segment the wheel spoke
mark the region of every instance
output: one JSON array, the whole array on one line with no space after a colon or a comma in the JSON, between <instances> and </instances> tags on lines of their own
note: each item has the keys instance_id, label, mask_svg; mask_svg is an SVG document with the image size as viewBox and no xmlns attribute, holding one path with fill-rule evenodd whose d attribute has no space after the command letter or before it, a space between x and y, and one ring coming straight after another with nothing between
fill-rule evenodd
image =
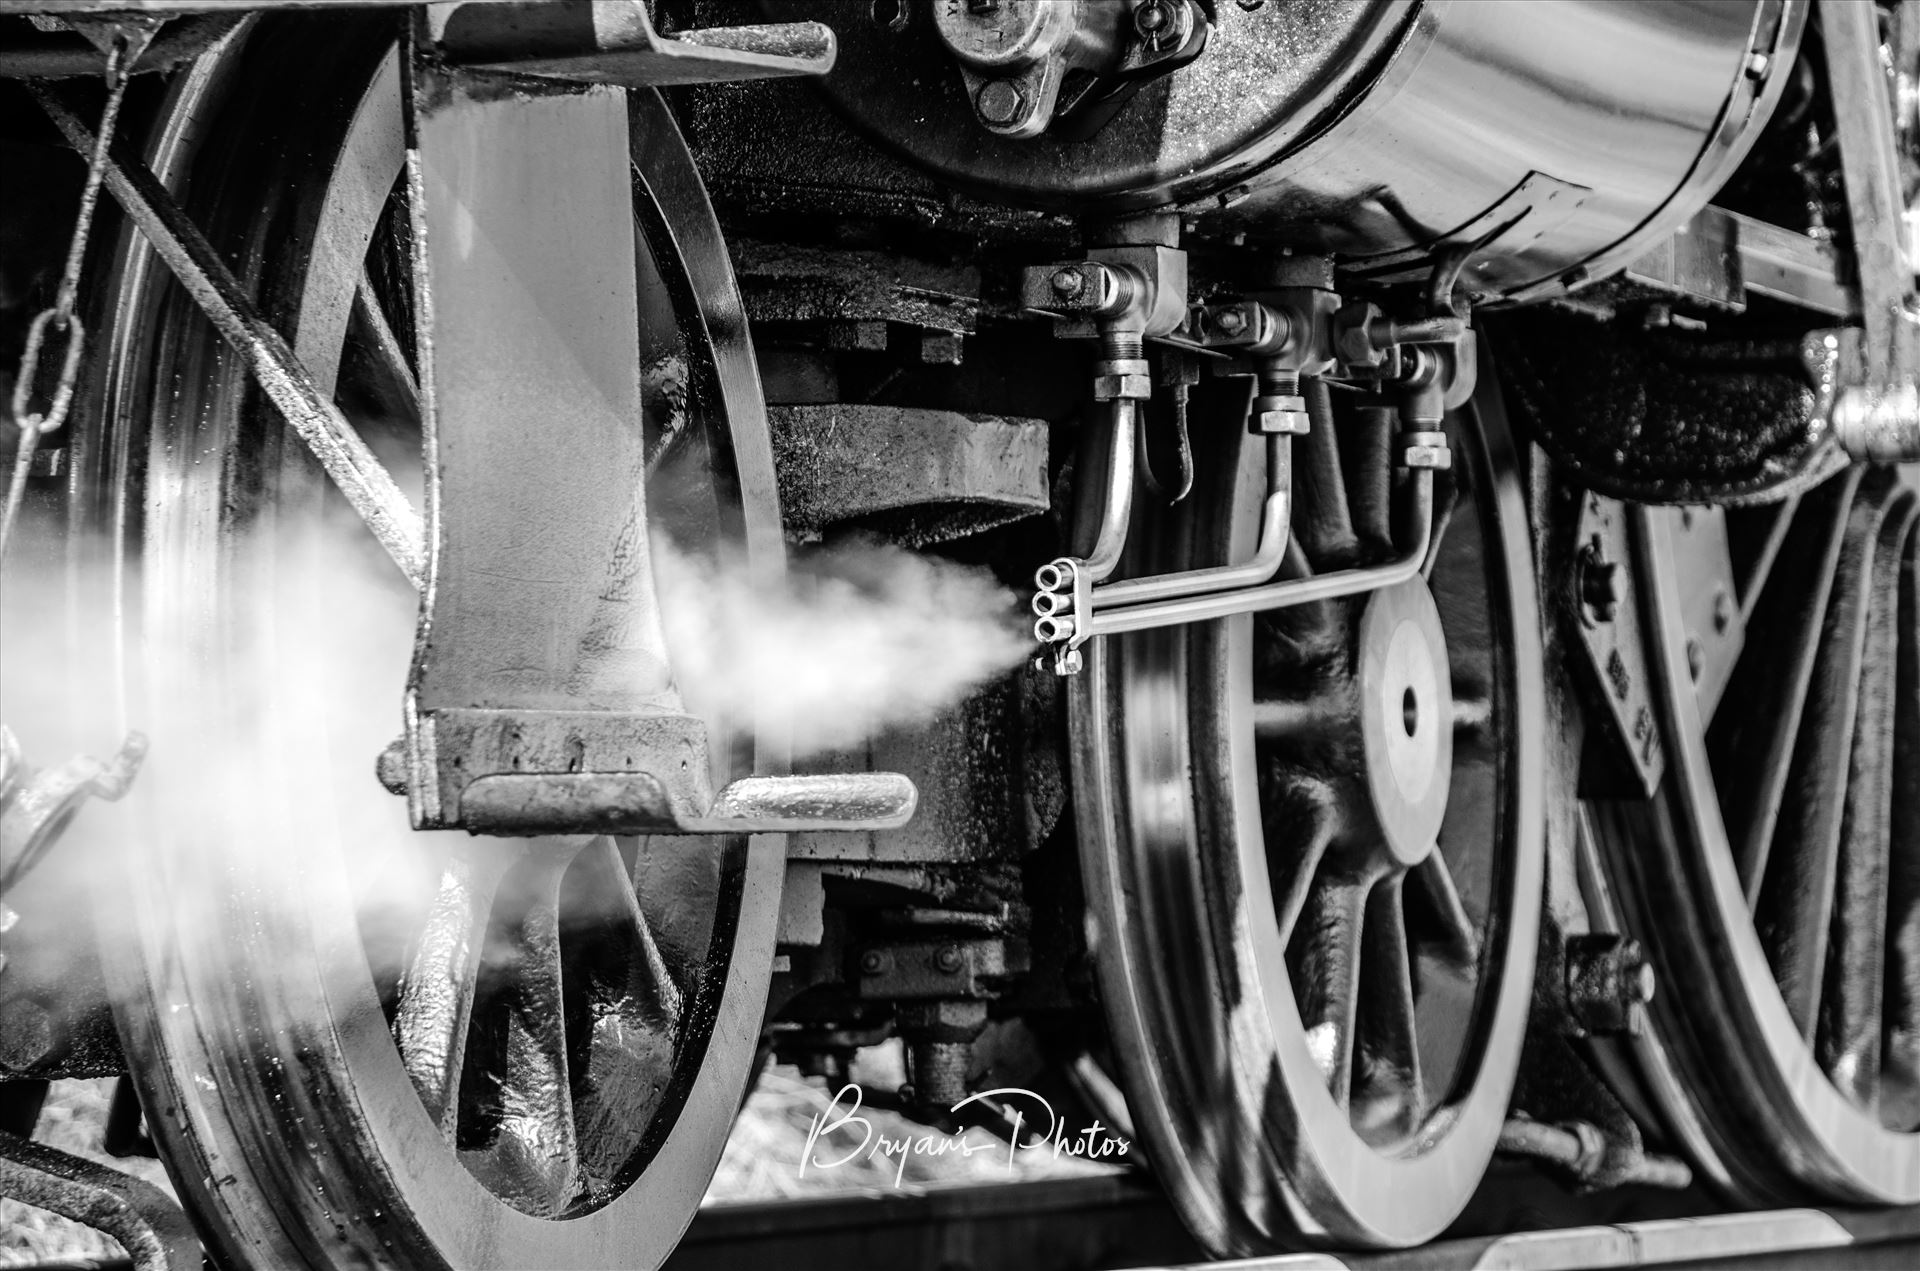
<instances>
[{"instance_id":1,"label":"wheel spoke","mask_svg":"<svg viewBox=\"0 0 1920 1271\"><path fill-rule=\"evenodd\" d=\"M1889 902L1884 1010L1886 1029L1879 1111L1884 1125L1906 1132L1920 1126L1920 531L1919 527L1909 536L1900 570L1897 669L1888 878Z\"/></svg>"},{"instance_id":2,"label":"wheel spoke","mask_svg":"<svg viewBox=\"0 0 1920 1271\"><path fill-rule=\"evenodd\" d=\"M1297 451L1295 472L1298 506L1294 519L1294 537L1302 541L1307 557L1320 569L1351 567L1358 562L1359 545L1348 503L1336 430L1329 425L1332 415L1325 381L1307 378L1301 385L1314 424Z\"/></svg>"},{"instance_id":3,"label":"wheel spoke","mask_svg":"<svg viewBox=\"0 0 1920 1271\"><path fill-rule=\"evenodd\" d=\"M1424 921L1421 925L1432 933L1433 939L1429 950L1469 979L1477 972L1480 945L1478 932L1462 900L1449 867L1439 847L1435 846L1418 865L1409 871L1409 896Z\"/></svg>"},{"instance_id":4,"label":"wheel spoke","mask_svg":"<svg viewBox=\"0 0 1920 1271\"><path fill-rule=\"evenodd\" d=\"M482 1151L464 1154L473 1173L516 1208L539 1217L557 1216L570 1205L579 1188L579 1156L573 1111L562 982L559 911L562 879L577 848L549 847L528 856L502 886L525 901L525 908L506 935L503 1043L495 1079L499 1118L495 1140Z\"/></svg>"},{"instance_id":5,"label":"wheel spoke","mask_svg":"<svg viewBox=\"0 0 1920 1271\"><path fill-rule=\"evenodd\" d=\"M354 296L354 315L360 324L379 363L393 384L403 394L415 420L421 418L417 378L411 359L392 328L371 277L364 268Z\"/></svg>"},{"instance_id":6,"label":"wheel spoke","mask_svg":"<svg viewBox=\"0 0 1920 1271\"><path fill-rule=\"evenodd\" d=\"M1253 615L1259 635L1256 644L1256 685L1291 678L1301 666L1319 664L1344 655L1350 632L1344 618L1345 605L1338 601L1315 601ZM1285 579L1311 578L1316 573L1298 537L1290 535L1279 575Z\"/></svg>"},{"instance_id":7,"label":"wheel spoke","mask_svg":"<svg viewBox=\"0 0 1920 1271\"><path fill-rule=\"evenodd\" d=\"M569 893L601 898L603 936L585 960L588 1025L585 1075L575 1096L574 1118L581 1149L581 1166L590 1188L611 1186L659 1105L672 1074L683 1006L682 994L660 952L615 841L603 837L585 849L569 882Z\"/></svg>"},{"instance_id":8,"label":"wheel spoke","mask_svg":"<svg viewBox=\"0 0 1920 1271\"><path fill-rule=\"evenodd\" d=\"M1801 504L1802 496L1794 494L1774 507L1744 512L1745 517L1767 517L1765 529L1756 536L1740 535L1737 541L1754 543L1751 553L1742 553L1735 563L1739 587L1742 622L1751 621L1760 596L1764 593ZM1742 510L1735 509L1728 512L1730 519L1743 516Z\"/></svg>"},{"instance_id":9,"label":"wheel spoke","mask_svg":"<svg viewBox=\"0 0 1920 1271\"><path fill-rule=\"evenodd\" d=\"M1363 946L1363 977L1366 989L1359 1020L1359 1073L1355 1122L1362 1132L1401 1138L1417 1129L1426 1111L1417 1035L1412 967L1403 908L1402 875L1385 877L1375 884L1366 904Z\"/></svg>"},{"instance_id":10,"label":"wheel spoke","mask_svg":"<svg viewBox=\"0 0 1920 1271\"><path fill-rule=\"evenodd\" d=\"M1819 636L1846 534L1847 510L1859 476L1852 469L1807 499L1797 520L1801 526L1781 552L1780 585L1768 589L1764 603L1758 607L1744 650L1707 739L1715 771L1723 774L1721 803L1738 871L1750 906L1757 901L1767 865L1819 648Z\"/></svg>"},{"instance_id":11,"label":"wheel spoke","mask_svg":"<svg viewBox=\"0 0 1920 1271\"><path fill-rule=\"evenodd\" d=\"M1898 598L1901 553L1914 518L1914 498L1898 499L1880 528L1869 572L1867 616L1836 879L1836 898L1822 1009L1821 1062L1837 1085L1863 1107L1872 1107L1878 1095L1888 906L1887 883L1894 749Z\"/></svg>"},{"instance_id":12,"label":"wheel spoke","mask_svg":"<svg viewBox=\"0 0 1920 1271\"><path fill-rule=\"evenodd\" d=\"M1296 990L1307 1042L1337 1104L1349 1107L1360 979L1362 938L1367 900L1377 873L1325 871L1312 890L1294 938Z\"/></svg>"},{"instance_id":13,"label":"wheel spoke","mask_svg":"<svg viewBox=\"0 0 1920 1271\"><path fill-rule=\"evenodd\" d=\"M1806 1038L1813 1040L1830 941L1830 928L1840 857L1875 553L1895 474L1884 470L1867 479L1848 514L1845 538L1817 646L1817 658L1806 699L1804 723L1794 749L1779 823L1754 917L1790 1013Z\"/></svg>"},{"instance_id":14,"label":"wheel spoke","mask_svg":"<svg viewBox=\"0 0 1920 1271\"><path fill-rule=\"evenodd\" d=\"M498 886L511 858L497 841L476 839L458 844L449 855L424 931L402 980L393 1029L404 1066L430 1115L451 1140L475 990L489 917Z\"/></svg>"},{"instance_id":15,"label":"wheel spoke","mask_svg":"<svg viewBox=\"0 0 1920 1271\"><path fill-rule=\"evenodd\" d=\"M1338 827L1335 795L1323 781L1296 777L1271 781L1262 799L1271 886L1281 942L1289 942L1311 892L1322 861Z\"/></svg>"}]
</instances>

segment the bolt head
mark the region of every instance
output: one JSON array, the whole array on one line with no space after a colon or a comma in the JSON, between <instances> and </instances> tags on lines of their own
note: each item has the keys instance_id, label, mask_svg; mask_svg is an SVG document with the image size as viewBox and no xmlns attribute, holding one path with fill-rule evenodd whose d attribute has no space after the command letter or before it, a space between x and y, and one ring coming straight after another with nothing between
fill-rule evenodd
<instances>
[{"instance_id":1,"label":"bolt head","mask_svg":"<svg viewBox=\"0 0 1920 1271\"><path fill-rule=\"evenodd\" d=\"M1025 107L1025 96L1018 84L1009 80L991 80L982 85L975 98L976 112L982 121L993 126L1010 125L1019 119Z\"/></svg>"},{"instance_id":2,"label":"bolt head","mask_svg":"<svg viewBox=\"0 0 1920 1271\"><path fill-rule=\"evenodd\" d=\"M1597 541L1582 549L1578 570L1578 584L1582 604L1593 619L1603 622L1610 622L1616 617L1620 594L1618 564L1607 559L1603 548Z\"/></svg>"},{"instance_id":3,"label":"bolt head","mask_svg":"<svg viewBox=\"0 0 1920 1271\"><path fill-rule=\"evenodd\" d=\"M1724 634L1731 626L1735 611L1732 595L1723 587L1716 591L1713 612L1713 620L1717 632Z\"/></svg>"},{"instance_id":4,"label":"bolt head","mask_svg":"<svg viewBox=\"0 0 1920 1271\"><path fill-rule=\"evenodd\" d=\"M1058 652L1053 659L1052 669L1057 676L1066 677L1081 673L1084 668L1084 658L1081 650L1069 648Z\"/></svg>"},{"instance_id":5,"label":"bolt head","mask_svg":"<svg viewBox=\"0 0 1920 1271\"><path fill-rule=\"evenodd\" d=\"M958 972L962 968L964 960L959 949L951 946L940 949L937 953L935 959L935 965L941 972L950 974Z\"/></svg>"},{"instance_id":6,"label":"bolt head","mask_svg":"<svg viewBox=\"0 0 1920 1271\"><path fill-rule=\"evenodd\" d=\"M868 950L862 954L860 961L861 970L867 974L878 974L885 969L887 960L885 954L878 950Z\"/></svg>"},{"instance_id":7,"label":"bolt head","mask_svg":"<svg viewBox=\"0 0 1920 1271\"><path fill-rule=\"evenodd\" d=\"M1685 648L1690 677L1695 682L1699 681L1705 669L1705 651L1700 639L1690 636L1686 640Z\"/></svg>"},{"instance_id":8,"label":"bolt head","mask_svg":"<svg viewBox=\"0 0 1920 1271\"><path fill-rule=\"evenodd\" d=\"M1156 36L1170 25L1172 19L1163 0L1148 0L1134 11L1133 19L1136 31L1144 37L1152 38Z\"/></svg>"},{"instance_id":9,"label":"bolt head","mask_svg":"<svg viewBox=\"0 0 1920 1271\"><path fill-rule=\"evenodd\" d=\"M1215 324L1221 332L1230 336L1235 335L1245 329L1247 322L1245 315L1237 308L1228 308L1217 313L1214 320Z\"/></svg>"},{"instance_id":10,"label":"bolt head","mask_svg":"<svg viewBox=\"0 0 1920 1271\"><path fill-rule=\"evenodd\" d=\"M397 739L383 749L376 761L376 776L380 784L390 793L404 796L408 790L408 765L404 739Z\"/></svg>"},{"instance_id":11,"label":"bolt head","mask_svg":"<svg viewBox=\"0 0 1920 1271\"><path fill-rule=\"evenodd\" d=\"M1050 280L1053 291L1063 299L1072 299L1078 296L1084 291L1086 284L1085 275L1077 268L1069 266L1057 270L1052 276Z\"/></svg>"}]
</instances>

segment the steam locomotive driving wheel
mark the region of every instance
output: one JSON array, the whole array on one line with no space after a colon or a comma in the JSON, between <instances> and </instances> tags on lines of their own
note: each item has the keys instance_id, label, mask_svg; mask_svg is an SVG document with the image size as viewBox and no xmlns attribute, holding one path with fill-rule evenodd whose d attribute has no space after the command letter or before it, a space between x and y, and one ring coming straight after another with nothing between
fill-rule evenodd
<instances>
[{"instance_id":1,"label":"steam locomotive driving wheel","mask_svg":"<svg viewBox=\"0 0 1920 1271\"><path fill-rule=\"evenodd\" d=\"M766 993L784 855L783 837L494 839L410 830L404 803L375 782L374 760L397 732L416 598L194 305L146 251L130 249L118 263L107 425L86 440L107 497L91 512L116 545L127 709L179 744L145 789L124 862L128 934L111 949L120 1027L153 1135L209 1242L232 1266L630 1267L658 1265L695 1212L750 1076ZM420 483L420 439L401 81L392 23L262 19L176 87L152 153L153 164L401 486ZM781 546L762 406L726 257L692 163L658 95L630 99L640 322L651 527L695 548L778 558ZM753 755L715 745L715 782L750 771Z\"/></svg>"},{"instance_id":2,"label":"steam locomotive driving wheel","mask_svg":"<svg viewBox=\"0 0 1920 1271\"><path fill-rule=\"evenodd\" d=\"M1540 652L1526 523L1504 418L1482 390L1480 408L1456 412L1447 425L1456 461L1437 492L1434 542L1421 577L1354 597L1099 641L1073 700L1078 812L1102 992L1136 1127L1189 1226L1218 1253L1249 1254L1300 1241L1393 1247L1431 1239L1459 1213L1492 1155L1517 1068L1531 984L1543 871ZM1325 387L1309 389L1314 417L1296 479L1295 536L1283 571L1298 577L1382 559L1407 532L1386 463L1390 411L1333 411ZM1128 568L1142 572L1201 567L1246 557L1261 495L1256 443L1220 458L1183 505L1137 512Z\"/></svg>"},{"instance_id":3,"label":"steam locomotive driving wheel","mask_svg":"<svg viewBox=\"0 0 1920 1271\"><path fill-rule=\"evenodd\" d=\"M1752 1205L1806 1200L1908 1205L1920 1199L1920 955L1916 942L1920 874L1920 501L1914 467L1853 465L1806 494L1755 509L1635 509L1637 598L1648 618L1648 656L1667 747L1665 779L1652 799L1592 802L1587 815L1604 869L1603 900L1648 947L1662 983L1689 989L1656 997L1635 1066L1672 1136L1722 1191Z\"/></svg>"}]
</instances>

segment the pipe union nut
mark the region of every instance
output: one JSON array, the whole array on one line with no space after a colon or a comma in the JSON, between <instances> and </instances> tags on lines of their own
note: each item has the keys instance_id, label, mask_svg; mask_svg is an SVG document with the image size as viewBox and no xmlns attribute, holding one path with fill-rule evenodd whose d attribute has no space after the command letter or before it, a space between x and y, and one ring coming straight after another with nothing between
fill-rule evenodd
<instances>
[{"instance_id":1,"label":"pipe union nut","mask_svg":"<svg viewBox=\"0 0 1920 1271\"><path fill-rule=\"evenodd\" d=\"M1253 399L1249 421L1251 431L1259 434L1304 435L1310 431L1311 424L1304 398L1296 394L1259 395Z\"/></svg>"},{"instance_id":2,"label":"pipe union nut","mask_svg":"<svg viewBox=\"0 0 1920 1271\"><path fill-rule=\"evenodd\" d=\"M1447 470L1452 466L1451 452L1444 432L1433 431L1429 432L1409 432L1401 434L1400 466L1415 469Z\"/></svg>"},{"instance_id":3,"label":"pipe union nut","mask_svg":"<svg viewBox=\"0 0 1920 1271\"><path fill-rule=\"evenodd\" d=\"M1149 374L1097 374L1094 381L1094 398L1099 401L1109 401L1118 399L1145 400L1151 397L1151 382Z\"/></svg>"}]
</instances>

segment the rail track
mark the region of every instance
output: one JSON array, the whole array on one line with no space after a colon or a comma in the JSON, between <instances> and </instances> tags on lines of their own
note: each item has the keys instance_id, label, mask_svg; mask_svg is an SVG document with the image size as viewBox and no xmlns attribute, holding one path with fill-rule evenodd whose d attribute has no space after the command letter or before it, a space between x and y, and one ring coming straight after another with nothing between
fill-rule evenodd
<instances>
[{"instance_id":1,"label":"rail track","mask_svg":"<svg viewBox=\"0 0 1920 1271\"><path fill-rule=\"evenodd\" d=\"M1540 1223L1586 1215L1571 1225L1501 1234L1453 1236L1416 1250L1374 1254L1299 1253L1208 1263L1158 1189L1138 1177L1119 1176L1012 1184L912 1186L816 1199L721 1203L700 1211L665 1271L730 1271L744 1266L777 1265L785 1271L841 1271L848 1267L952 1271L1392 1271L1600 1271L1607 1268L1660 1267L1683 1271L1738 1267L1761 1271L1875 1271L1911 1267L1920 1255L1920 1207L1885 1210L1792 1208L1733 1214L1696 1212L1708 1206L1700 1195L1631 1191L1598 1202L1573 1198L1527 1169L1497 1169L1460 1225L1486 1219L1495 1195L1506 1214ZM45 1262L19 1271L133 1271L126 1258Z\"/></svg>"}]
</instances>

